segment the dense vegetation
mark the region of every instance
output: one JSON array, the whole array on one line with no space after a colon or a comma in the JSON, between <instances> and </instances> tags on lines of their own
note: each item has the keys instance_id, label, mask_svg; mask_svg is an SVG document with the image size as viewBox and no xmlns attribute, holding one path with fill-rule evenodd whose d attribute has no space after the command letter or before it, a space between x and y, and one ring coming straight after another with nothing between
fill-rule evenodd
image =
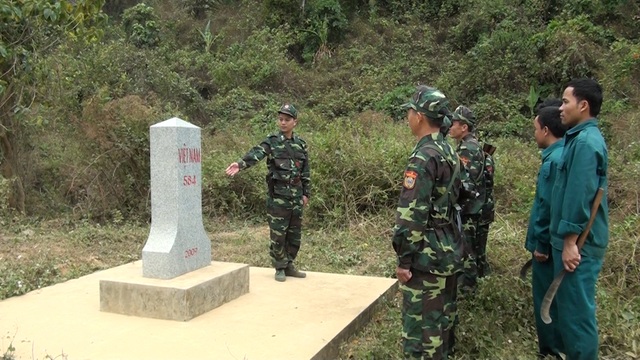
<instances>
[{"instance_id":1,"label":"dense vegetation","mask_svg":"<svg viewBox=\"0 0 640 360\"><path fill-rule=\"evenodd\" d=\"M484 282L476 301L463 303L459 359L530 357L535 348L528 286L514 279L517 265L527 257L522 248L527 216L533 197L538 158L531 136L533 107L543 98L560 95L563 85L572 77L589 76L598 79L606 90L601 123L610 151L611 244L597 293L604 358L640 358L640 305L634 295L640 291L640 211L636 180L640 174L640 146L636 130L640 124L640 4L631 0L440 0L418 1L388 0L255 0L105 1L22 1L0 2L0 21L11 25L0 28L0 171L0 221L3 227L0 248L0 299L138 257L142 240L130 241L150 219L148 126L176 115L203 128L203 213L213 223L226 223L227 227L210 226L210 231L223 231L264 221L264 190L262 170L246 171L231 181L222 170L273 129L274 112L283 101L295 102L301 113L298 131L310 144L314 193L306 215L308 250L302 260L308 269L392 277L394 262L388 239L405 159L414 143L397 106L406 100L418 82L438 86L455 104L469 105L480 119L481 137L498 145L496 191L499 218L492 230L490 257L496 273ZM344 350L344 358L394 358L398 356L399 316L397 301L391 301L367 330ZM47 235L76 231L68 240L85 245L93 260L46 257L18 262L7 249L35 239L28 229L45 227ZM264 258L227 254L223 258L268 267ZM119 238L111 227L127 232ZM121 240L106 244L109 235Z\"/></svg>"}]
</instances>

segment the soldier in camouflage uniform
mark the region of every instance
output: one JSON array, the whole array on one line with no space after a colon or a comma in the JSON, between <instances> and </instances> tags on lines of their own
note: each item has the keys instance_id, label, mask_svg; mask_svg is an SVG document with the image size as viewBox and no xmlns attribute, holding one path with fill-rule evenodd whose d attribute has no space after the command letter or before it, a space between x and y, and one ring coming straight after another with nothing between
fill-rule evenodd
<instances>
[{"instance_id":1,"label":"soldier in camouflage uniform","mask_svg":"<svg viewBox=\"0 0 640 360\"><path fill-rule=\"evenodd\" d=\"M486 262L486 254L478 240L477 234L486 197L486 191L484 177L485 155L474 133L476 122L475 116L471 110L463 106L459 106L453 113L452 125L449 133L451 137L455 139L458 145L456 150L467 174L471 186L477 195L467 199L461 203L462 209L462 219L465 238L465 260L464 271L458 280L461 292L465 294L475 292L478 274L478 264Z\"/></svg>"},{"instance_id":2,"label":"soldier in camouflage uniform","mask_svg":"<svg viewBox=\"0 0 640 360\"><path fill-rule=\"evenodd\" d=\"M491 271L486 254L486 249L490 225L495 220L495 204L493 192L494 186L495 162L492 154L487 151L494 151L496 148L486 142L483 146L483 150L485 158L485 165L484 177L485 189L485 200L476 232L476 236L478 240L479 248L479 255L477 259L477 273L479 278L489 275Z\"/></svg>"},{"instance_id":3,"label":"soldier in camouflage uniform","mask_svg":"<svg viewBox=\"0 0 640 360\"><path fill-rule=\"evenodd\" d=\"M309 159L306 142L292 132L297 123L297 111L292 104L283 104L278 113L278 124L281 131L270 135L258 145L254 147L238 161L230 164L226 171L227 175L234 176L241 170L247 169L266 157L267 161L268 173L266 178L268 187L267 207L270 230L270 255L272 259L272 263L276 270L275 279L281 282L285 281L287 276L302 278L306 277L306 273L297 270L293 263L300 248L303 207L307 205L310 195L310 174Z\"/></svg>"},{"instance_id":4,"label":"soldier in camouflage uniform","mask_svg":"<svg viewBox=\"0 0 640 360\"><path fill-rule=\"evenodd\" d=\"M460 172L461 164L453 148L444 138L440 130L444 121L448 102L445 96L435 88L419 86L410 102L403 106L409 110L407 114L409 125L418 142L411 154L404 176L393 232L392 244L398 259L396 272L403 298L402 314L403 318L403 352L406 359L445 359L452 353L457 312L456 301L456 274L462 270L462 239L457 202L461 185Z\"/></svg>"}]
</instances>

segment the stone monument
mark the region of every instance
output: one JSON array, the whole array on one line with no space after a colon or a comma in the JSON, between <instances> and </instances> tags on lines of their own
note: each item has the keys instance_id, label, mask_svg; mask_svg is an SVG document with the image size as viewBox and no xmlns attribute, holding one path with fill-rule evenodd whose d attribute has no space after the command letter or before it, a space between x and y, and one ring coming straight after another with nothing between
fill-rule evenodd
<instances>
[{"instance_id":1,"label":"stone monument","mask_svg":"<svg viewBox=\"0 0 640 360\"><path fill-rule=\"evenodd\" d=\"M151 194L152 217L150 233L142 252L142 264L136 262L114 273L113 278L100 280L100 311L156 318L186 321L249 292L249 266L244 264L211 262L211 243L204 229L202 221L201 192L201 128L177 118L172 119L150 126Z\"/></svg>"},{"instance_id":2,"label":"stone monument","mask_svg":"<svg viewBox=\"0 0 640 360\"><path fill-rule=\"evenodd\" d=\"M200 128L177 118L173 118L150 127L151 199L152 214L150 234L142 252L143 277L170 279L196 269L208 266L211 262L211 243L203 227L201 205L201 147Z\"/></svg>"}]
</instances>

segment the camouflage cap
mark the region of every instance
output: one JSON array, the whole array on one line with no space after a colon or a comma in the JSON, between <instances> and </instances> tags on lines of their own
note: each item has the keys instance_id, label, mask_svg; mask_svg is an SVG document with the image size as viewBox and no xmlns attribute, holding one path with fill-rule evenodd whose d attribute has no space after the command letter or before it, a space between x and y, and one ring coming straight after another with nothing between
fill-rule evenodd
<instances>
[{"instance_id":1,"label":"camouflage cap","mask_svg":"<svg viewBox=\"0 0 640 360\"><path fill-rule=\"evenodd\" d=\"M472 128L474 128L476 124L476 119L474 113L468 108L464 106L460 105L455 110L453 114L452 120L455 121L460 121L465 123Z\"/></svg>"},{"instance_id":2,"label":"camouflage cap","mask_svg":"<svg viewBox=\"0 0 640 360\"><path fill-rule=\"evenodd\" d=\"M282 113L290 116L296 119L298 114L296 108L291 104L285 103L287 104L282 105L278 112L278 113Z\"/></svg>"},{"instance_id":3,"label":"camouflage cap","mask_svg":"<svg viewBox=\"0 0 640 360\"><path fill-rule=\"evenodd\" d=\"M414 94L408 103L401 105L405 109L411 108L418 112L422 113L433 119L443 119L447 110L448 100L444 94L435 88L423 85L418 85Z\"/></svg>"}]
</instances>

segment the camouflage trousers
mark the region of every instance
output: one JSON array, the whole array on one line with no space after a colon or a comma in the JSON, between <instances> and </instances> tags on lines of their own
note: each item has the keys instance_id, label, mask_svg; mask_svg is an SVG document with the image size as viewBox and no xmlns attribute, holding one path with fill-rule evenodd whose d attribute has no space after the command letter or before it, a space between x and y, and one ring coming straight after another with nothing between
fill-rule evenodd
<instances>
[{"instance_id":1,"label":"camouflage trousers","mask_svg":"<svg viewBox=\"0 0 640 360\"><path fill-rule=\"evenodd\" d=\"M267 207L268 221L270 229L270 254L274 268L279 269L283 269L295 260L301 244L301 233L303 201L301 197L291 199L276 197L267 197Z\"/></svg>"},{"instance_id":2,"label":"camouflage trousers","mask_svg":"<svg viewBox=\"0 0 640 360\"><path fill-rule=\"evenodd\" d=\"M459 274L458 281L458 285L462 294L471 293L475 292L477 285L478 271L479 245L478 241L479 215L463 215L462 222L463 222L464 242L464 267L463 272Z\"/></svg>"},{"instance_id":3,"label":"camouflage trousers","mask_svg":"<svg viewBox=\"0 0 640 360\"><path fill-rule=\"evenodd\" d=\"M477 225L476 233L477 245L476 251L477 258L476 256L477 274L480 279L490 274L491 270L487 258L487 245L489 230L490 223L482 220Z\"/></svg>"},{"instance_id":4,"label":"camouflage trousers","mask_svg":"<svg viewBox=\"0 0 640 360\"><path fill-rule=\"evenodd\" d=\"M455 341L454 330L457 319L456 290L456 275L442 276L417 271L412 268L412 277L408 283L399 285L403 298L402 312L403 324L402 336L403 340L403 351L405 359L446 359L452 354Z\"/></svg>"}]
</instances>

